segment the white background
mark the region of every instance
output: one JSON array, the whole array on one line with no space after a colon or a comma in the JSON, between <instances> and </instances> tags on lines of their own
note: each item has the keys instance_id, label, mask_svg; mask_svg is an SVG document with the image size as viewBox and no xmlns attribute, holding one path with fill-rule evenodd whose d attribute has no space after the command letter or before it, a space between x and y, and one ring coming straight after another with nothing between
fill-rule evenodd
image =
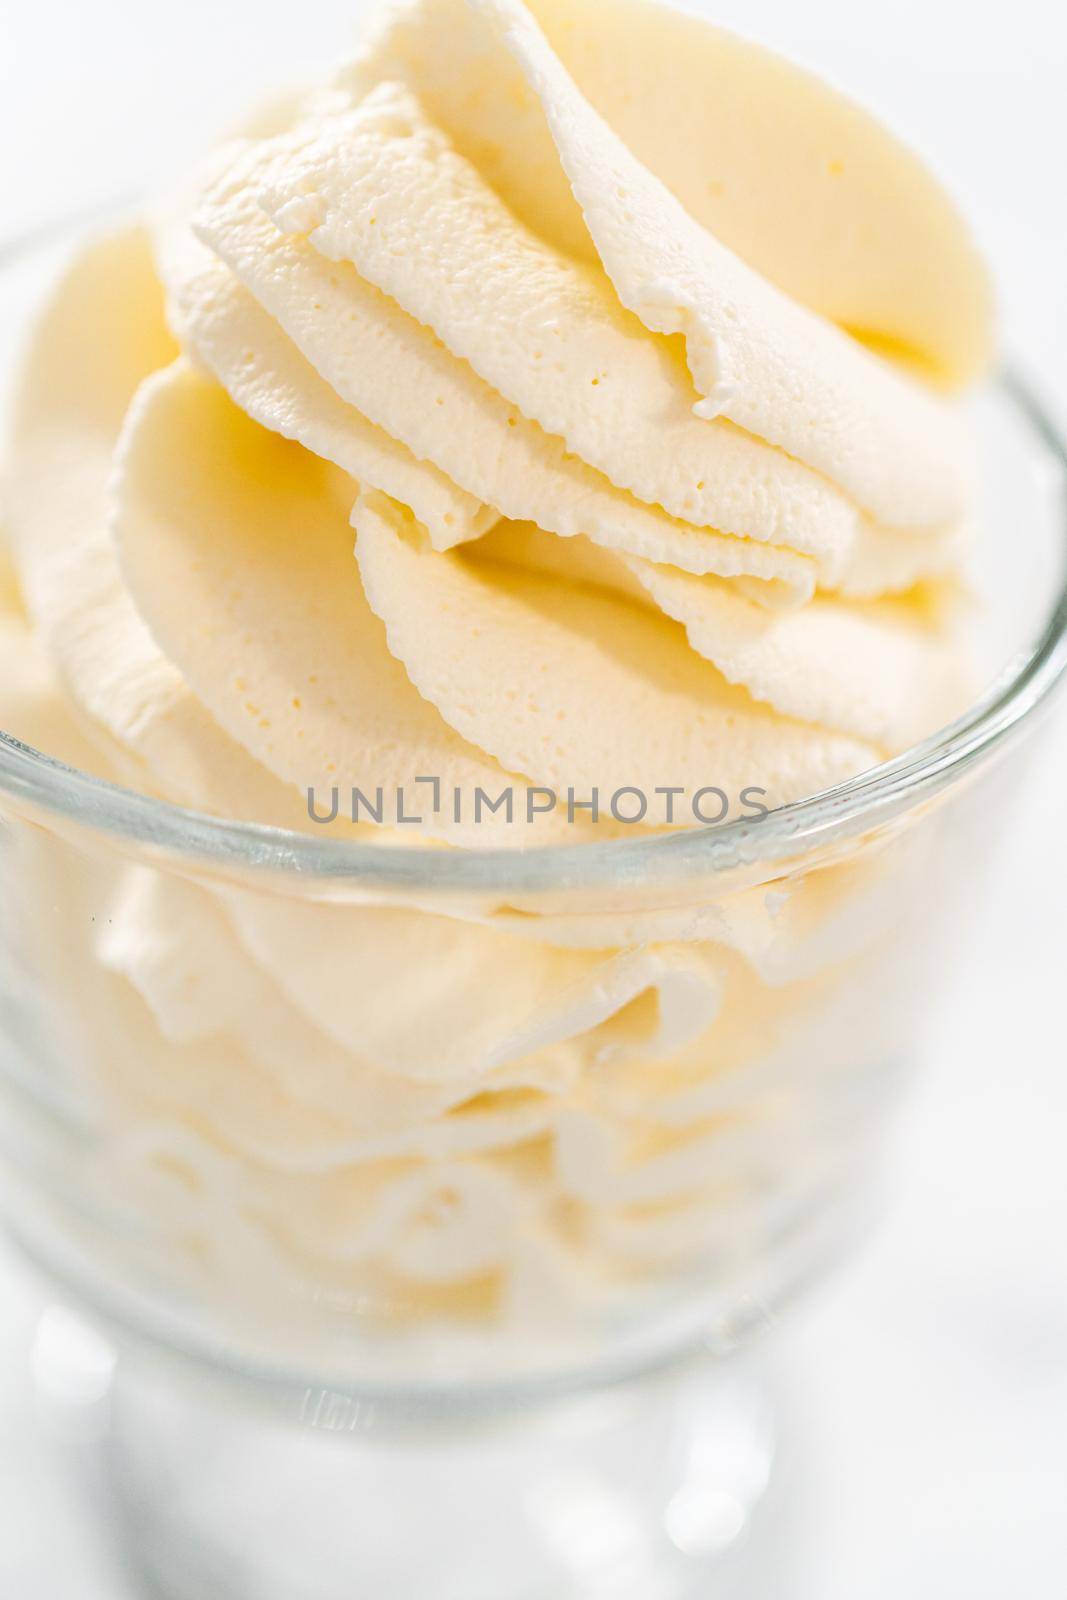
<instances>
[{"instance_id":1,"label":"white background","mask_svg":"<svg viewBox=\"0 0 1067 1600\"><path fill-rule=\"evenodd\" d=\"M987 915L980 930L960 930L973 946L901 1134L894 1209L865 1254L793 1319L782 1336L791 1375L791 1481L772 1577L756 1581L752 1600L996 1600L1067 1593L1067 1202L1062 1151L1067 1133L1067 935L1067 718L1061 712L1019 818L990 817L990 833L1005 838ZM994 8L948 0L900 0L877 6L846 0L722 0L712 15L815 66L876 108L941 168L971 215L1001 283L1005 342L1037 375L1062 416L1067 416L1067 9L1062 0L1023 0ZM60 213L142 189L226 123L266 86L328 66L353 39L361 6L332 0L35 0L0 0L0 239ZM125 1593L95 1552L43 1445L31 1442L26 1349L36 1307L34 1293L0 1262L0 1597L4 1600L115 1600Z\"/></svg>"}]
</instances>

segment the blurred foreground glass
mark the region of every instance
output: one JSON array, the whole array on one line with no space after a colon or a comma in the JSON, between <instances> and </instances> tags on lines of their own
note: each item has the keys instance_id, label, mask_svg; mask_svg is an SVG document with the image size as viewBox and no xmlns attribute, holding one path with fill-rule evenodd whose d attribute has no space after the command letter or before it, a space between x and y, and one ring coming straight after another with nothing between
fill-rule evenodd
<instances>
[{"instance_id":1,"label":"blurred foreground glass","mask_svg":"<svg viewBox=\"0 0 1067 1600\"><path fill-rule=\"evenodd\" d=\"M977 405L987 489L979 577L989 689L968 715L920 748L827 794L759 820L653 840L513 853L365 847L194 816L66 769L6 738L0 742L0 1146L7 1227L81 1317L49 1312L34 1357L41 1386L61 1408L90 1419L109 1523L158 1590L177 1597L521 1597L707 1595L708 1573L742 1534L771 1469L774 1420L735 1352L856 1233L866 1216L895 1098L953 954L965 940L984 863L1011 821L1031 727L1067 662L1063 450L1027 395L1007 383ZM414 1059L380 1030L375 999L402 1018L427 918L447 918L453 963L440 984L417 984L441 1059ZM20 325L45 269L32 254L7 270L3 327ZM457 983L485 991L484 1027L453 1037ZM474 1058L482 1064L477 1090L449 1088Z\"/></svg>"}]
</instances>

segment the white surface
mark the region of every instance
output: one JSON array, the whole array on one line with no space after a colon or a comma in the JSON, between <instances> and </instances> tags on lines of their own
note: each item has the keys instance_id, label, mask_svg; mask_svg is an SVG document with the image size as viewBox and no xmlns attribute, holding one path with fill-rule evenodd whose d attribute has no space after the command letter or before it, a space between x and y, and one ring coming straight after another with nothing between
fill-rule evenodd
<instances>
[{"instance_id":1,"label":"white surface","mask_svg":"<svg viewBox=\"0 0 1067 1600\"><path fill-rule=\"evenodd\" d=\"M902 1134L895 1210L867 1252L786 1328L794 1403L792 1492L779 1531L774 1577L753 1591L753 1600L1000 1600L1009 1593L1041 1598L1067 1590L1067 1210L1062 1151L1067 1119L1067 1046L1064 1041L1067 716L1061 711L1043 761L1031 773L1024 814L1011 820L989 907ZM1007 335L1067 416L1067 196L1061 170L1067 139L1067 9L1052 0L1019 0L1009 9L920 0L867 9L847 0L767 1L759 7L723 0L713 15L820 67L882 111L949 174L993 258L1003 292ZM63 210L141 188L264 87L333 60L352 36L359 5L335 0L185 0L181 8L137 0L8 0L0 14L0 149L4 150L2 233L36 224ZM41 1438L32 1440L26 1345L35 1310L34 1293L0 1262L0 1597L4 1600L117 1600L125 1594L103 1561Z\"/></svg>"}]
</instances>

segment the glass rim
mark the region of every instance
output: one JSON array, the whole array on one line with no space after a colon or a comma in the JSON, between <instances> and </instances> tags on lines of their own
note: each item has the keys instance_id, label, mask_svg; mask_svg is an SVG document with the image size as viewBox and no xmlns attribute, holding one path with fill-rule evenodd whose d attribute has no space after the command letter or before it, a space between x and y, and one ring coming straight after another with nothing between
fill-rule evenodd
<instances>
[{"instance_id":1,"label":"glass rim","mask_svg":"<svg viewBox=\"0 0 1067 1600\"><path fill-rule=\"evenodd\" d=\"M1002 745L1044 703L1067 670L1067 560L1039 636L1004 667L987 691L954 721L906 751L828 789L777 808L764 815L640 837L570 844L508 845L480 848L364 843L210 815L129 789L71 766L0 730L0 794L136 846L164 852L200 868L251 869L357 887L427 892L532 893L555 890L577 891L637 883L663 883L753 863L782 861L899 814L936 795ZM993 381L1067 480L1067 444L1026 378L1008 366ZM66 230L56 226L0 251L0 267L7 267ZM1062 496L1063 541L1067 553L1067 496Z\"/></svg>"}]
</instances>

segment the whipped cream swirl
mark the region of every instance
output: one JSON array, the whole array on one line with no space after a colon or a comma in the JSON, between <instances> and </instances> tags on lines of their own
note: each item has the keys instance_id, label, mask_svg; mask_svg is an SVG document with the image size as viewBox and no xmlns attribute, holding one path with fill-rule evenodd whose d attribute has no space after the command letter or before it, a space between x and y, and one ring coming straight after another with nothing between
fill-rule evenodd
<instances>
[{"instance_id":1,"label":"whipped cream swirl","mask_svg":"<svg viewBox=\"0 0 1067 1600\"><path fill-rule=\"evenodd\" d=\"M5 516L19 592L0 585L0 723L33 744L155 795L212 813L307 829L306 792L398 790L438 846L575 840L605 826L541 812L527 825L521 794L543 786L586 803L630 787L648 798L642 828L671 825L705 785L779 804L833 785L933 730L958 709L966 688L948 602L971 501L967 439L952 394L981 372L989 344L987 280L955 211L918 162L863 113L800 71L701 22L633 0L415 0L390 15L335 81L274 107L212 157L150 220L87 245L69 269L35 327L13 412ZM27 828L14 847L10 901L51 1015L72 1011L71 1079L105 1089L111 1141L98 1175L109 1197L133 1181L137 1213L226 1284L258 1271L272 1311L278 1282L419 1310L509 1308L522 1317L712 1251L756 1262L791 1208L867 1158L847 1097L853 1076L894 1056L903 1009L887 938L932 880L927 834L696 905L554 908L341 903L173 874ZM434 804L440 794L516 791L515 818Z\"/></svg>"},{"instance_id":2,"label":"whipped cream swirl","mask_svg":"<svg viewBox=\"0 0 1067 1600\"><path fill-rule=\"evenodd\" d=\"M12 535L29 606L72 694L140 785L204 809L291 823L299 792L404 790L429 835L471 843L473 823L439 795L516 786L548 786L582 804L630 786L649 798L642 826L668 825L705 784L734 796L755 785L771 807L826 787L926 735L959 708L964 683L942 595L970 509L967 439L943 384L965 379L981 358L984 281L961 228L931 179L886 134L802 74L692 20L626 1L592 52L597 7L539 7L562 56L519 0L422 0L391 17L333 85L297 98L216 154L146 235L137 229L94 246L75 266L39 333L16 426ZM689 92L732 73L759 105L784 105L778 141L751 115L770 210L794 155L785 136L795 107L809 140L810 241L765 224L745 259L711 228L723 194L749 179L753 151L694 142L706 110ZM663 88L640 113L631 81L644 44L670 55L681 74L673 147L662 145ZM903 237L864 239L833 189L851 165L876 182ZM956 274L956 309L934 325L907 245ZM477 843L516 838L504 815L484 814ZM814 307L781 285L792 281L830 297ZM726 205L719 232L743 228ZM556 816L535 837L563 836Z\"/></svg>"}]
</instances>

